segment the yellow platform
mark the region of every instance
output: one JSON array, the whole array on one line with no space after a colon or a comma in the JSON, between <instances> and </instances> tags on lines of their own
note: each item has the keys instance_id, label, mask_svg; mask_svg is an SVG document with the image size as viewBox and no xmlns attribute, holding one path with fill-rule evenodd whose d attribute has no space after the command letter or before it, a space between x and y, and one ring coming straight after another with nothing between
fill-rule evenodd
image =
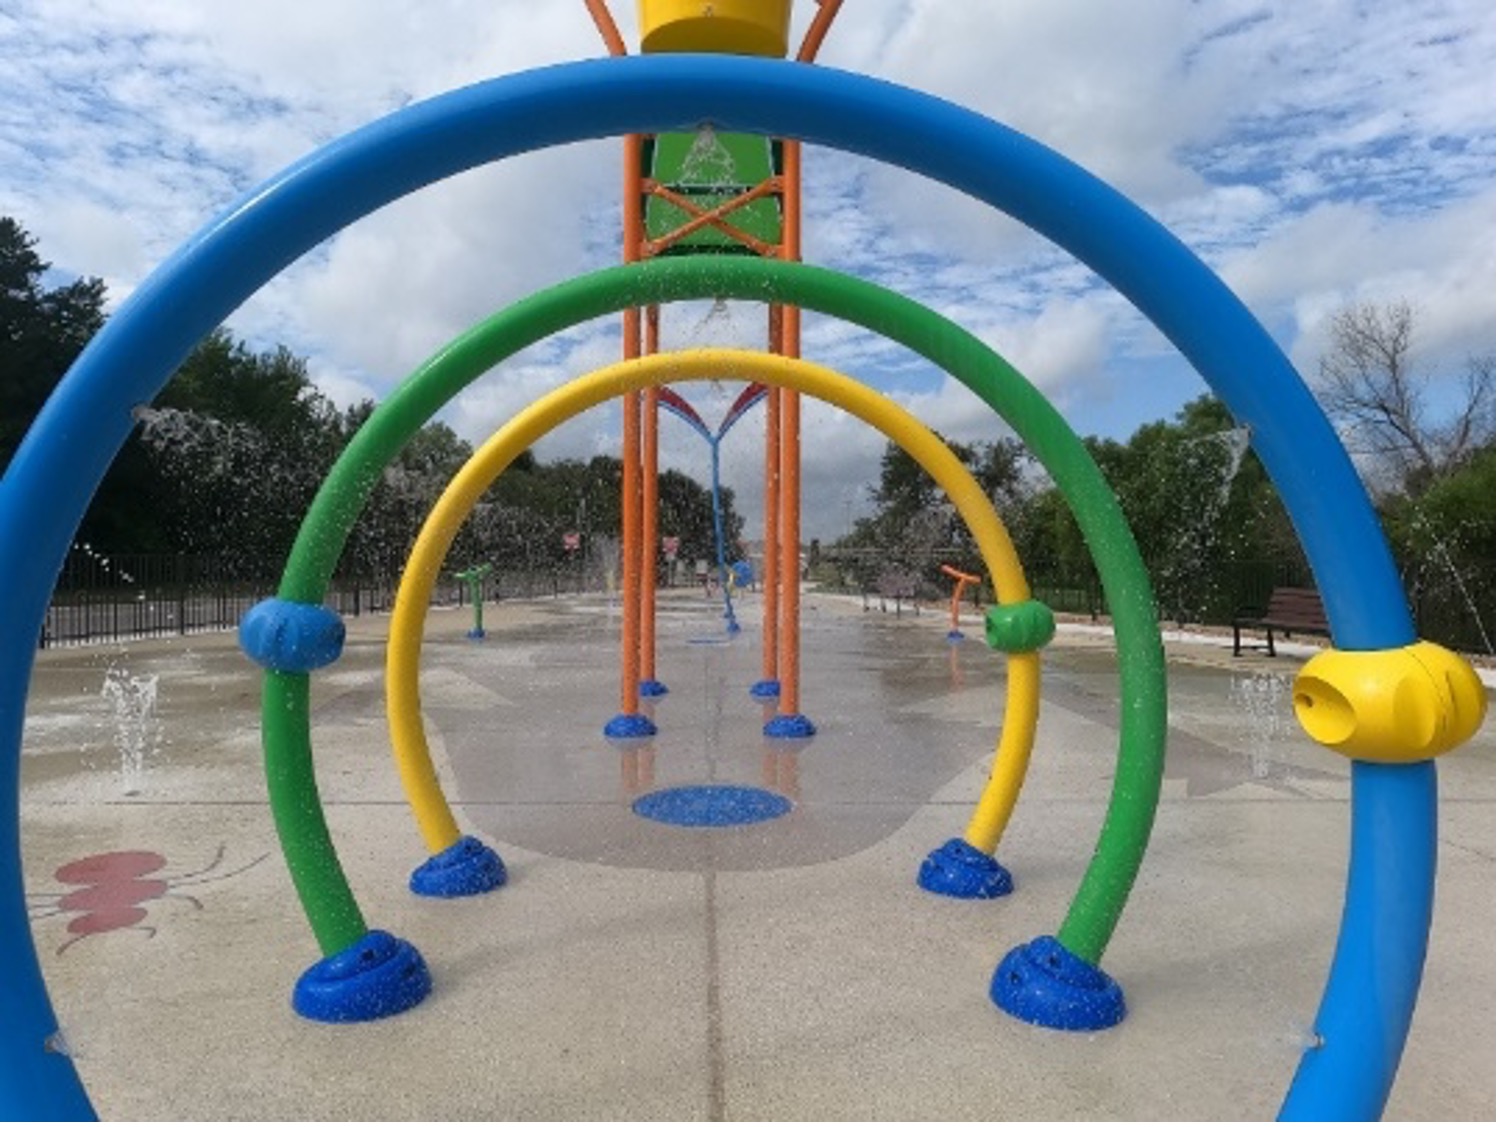
<instances>
[{"instance_id":1,"label":"yellow platform","mask_svg":"<svg viewBox=\"0 0 1500 1127\"><path fill-rule=\"evenodd\" d=\"M639 0L642 53L698 52L781 57L786 56L789 40L790 0Z\"/></svg>"}]
</instances>

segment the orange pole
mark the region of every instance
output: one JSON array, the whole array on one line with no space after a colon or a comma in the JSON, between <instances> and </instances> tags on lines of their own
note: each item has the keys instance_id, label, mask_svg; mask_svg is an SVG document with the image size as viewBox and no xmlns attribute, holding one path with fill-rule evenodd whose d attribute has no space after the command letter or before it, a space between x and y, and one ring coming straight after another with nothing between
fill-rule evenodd
<instances>
[{"instance_id":1,"label":"orange pole","mask_svg":"<svg viewBox=\"0 0 1500 1127\"><path fill-rule=\"evenodd\" d=\"M826 35L841 6L842 0L821 0L818 11L811 22L796 56L796 62L812 62L821 46Z\"/></svg>"},{"instance_id":2,"label":"orange pole","mask_svg":"<svg viewBox=\"0 0 1500 1127\"><path fill-rule=\"evenodd\" d=\"M781 572L787 583L778 607L774 609L768 600L766 615L779 617L779 638L767 642L778 650L782 687L779 704L780 716L797 718L794 728L810 732L813 726L798 714L800 684L800 400L796 393L784 388L768 397L768 522L770 518L771 474L769 468L774 442L779 443L779 488ZM801 259L801 151L799 142L783 141L783 226L782 257L793 262ZM796 56L797 62L812 63L841 7L842 0L821 0ZM800 309L786 307L777 351L792 357L800 357ZM780 432L775 441L771 437L769 417L779 402ZM767 596L773 587L768 566ZM768 532L767 551L770 555L772 539Z\"/></svg>"},{"instance_id":3,"label":"orange pole","mask_svg":"<svg viewBox=\"0 0 1500 1127\"><path fill-rule=\"evenodd\" d=\"M779 714L786 717L799 714L800 630L800 397L788 388L778 391L780 401L780 576L782 583L780 606L779 668L781 683ZM800 142L788 140L782 143L785 187L784 203L783 258L792 261L800 260L801 236L801 205ZM788 305L782 308L781 353L790 357L800 357L800 308Z\"/></svg>"},{"instance_id":4,"label":"orange pole","mask_svg":"<svg viewBox=\"0 0 1500 1127\"><path fill-rule=\"evenodd\" d=\"M616 56L626 55L627 51L617 26L603 0L584 0L585 5L605 43L610 54Z\"/></svg>"},{"instance_id":5,"label":"orange pole","mask_svg":"<svg viewBox=\"0 0 1500 1127\"><path fill-rule=\"evenodd\" d=\"M625 396L622 448L622 576L622 662L621 717L636 717L639 713L639 644L640 623L639 594L640 585L639 548L632 542L640 536L640 391ZM643 207L640 191L641 136L629 134L624 141L623 210L623 257L626 262L638 260L644 232ZM624 56L628 52L605 0L583 0L611 56ZM630 308L623 315L623 358L631 359L640 355L640 311Z\"/></svg>"},{"instance_id":6,"label":"orange pole","mask_svg":"<svg viewBox=\"0 0 1500 1127\"><path fill-rule=\"evenodd\" d=\"M639 715L641 587L641 393L637 391L625 395L622 453L622 648L621 711L624 716ZM642 136L633 134L625 137L623 189L623 261L630 262L638 260L644 225L642 200L639 187ZM639 308L624 310L623 359L635 359L641 354L641 321Z\"/></svg>"},{"instance_id":7,"label":"orange pole","mask_svg":"<svg viewBox=\"0 0 1500 1127\"><path fill-rule=\"evenodd\" d=\"M780 389L770 389L765 399L766 442L765 447L764 552L762 581L763 599L762 656L762 685L768 687L778 682L779 595L778 591L780 527L779 503ZM782 331L782 308L778 305L770 305L768 317L769 350L780 352Z\"/></svg>"},{"instance_id":8,"label":"orange pole","mask_svg":"<svg viewBox=\"0 0 1500 1127\"><path fill-rule=\"evenodd\" d=\"M659 532L658 478L659 462L659 387L651 387L644 392L641 548L642 552L640 650L640 678L647 695L660 695L661 686L656 679L656 599ZM651 305L646 310L644 351L649 356L659 351L659 306Z\"/></svg>"},{"instance_id":9,"label":"orange pole","mask_svg":"<svg viewBox=\"0 0 1500 1127\"><path fill-rule=\"evenodd\" d=\"M639 713L641 610L640 606L641 574L641 395L638 391L627 394L624 399L622 498L622 663L621 712L627 716ZM638 314L630 310L626 315L627 335L633 327L630 322L638 320ZM625 357L632 360L638 354L638 348L633 352L627 347Z\"/></svg>"}]
</instances>

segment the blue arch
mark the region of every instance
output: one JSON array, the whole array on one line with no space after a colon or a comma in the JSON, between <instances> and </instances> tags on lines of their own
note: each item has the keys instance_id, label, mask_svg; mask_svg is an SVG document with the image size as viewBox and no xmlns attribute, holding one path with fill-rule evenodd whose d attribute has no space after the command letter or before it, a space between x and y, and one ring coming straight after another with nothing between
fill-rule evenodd
<instances>
[{"instance_id":1,"label":"blue arch","mask_svg":"<svg viewBox=\"0 0 1500 1127\"><path fill-rule=\"evenodd\" d=\"M0 843L0 964L14 969L4 982L7 1022L0 1036L0 1107L25 1118L87 1113L88 1102L67 1059L42 1047L56 1028L26 924L19 866L18 766L27 684L50 589L90 497L133 426L132 408L151 400L198 340L290 262L355 220L417 188L481 164L555 144L632 132L683 131L708 120L721 129L792 137L860 153L923 173L1001 209L1066 249L1114 285L1177 346L1254 436L1254 447L1285 500L1319 582L1336 642L1344 649L1388 649L1415 639L1394 563L1352 466L1307 388L1264 330L1218 278L1172 235L1119 193L1031 139L947 102L865 77L776 60L690 55L637 57L566 64L488 81L410 107L333 142L251 192L182 247L133 293L74 365L21 445L0 487L0 701L0 813L10 841ZM1431 870L1409 865L1395 878L1376 868L1357 826L1375 816L1397 839L1428 832L1437 795L1432 764L1395 768L1354 765L1355 844L1343 929L1319 1024L1326 1045L1305 1057L1293 1090L1314 1093L1308 1114L1370 1116L1383 1106L1415 1000L1430 909ZM1375 1018L1342 1000L1360 998L1373 966L1383 986Z\"/></svg>"}]
</instances>

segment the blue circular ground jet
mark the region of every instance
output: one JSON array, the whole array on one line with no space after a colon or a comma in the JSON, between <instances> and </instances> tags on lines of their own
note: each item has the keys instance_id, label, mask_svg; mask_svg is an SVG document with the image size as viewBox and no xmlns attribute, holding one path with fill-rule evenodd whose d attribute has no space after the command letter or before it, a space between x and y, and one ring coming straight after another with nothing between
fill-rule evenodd
<instances>
[{"instance_id":1,"label":"blue circular ground jet","mask_svg":"<svg viewBox=\"0 0 1500 1127\"><path fill-rule=\"evenodd\" d=\"M745 825L771 820L783 816L793 808L789 799L761 788L718 784L701 784L664 789L644 795L632 804L632 810L641 817L668 825L699 828L716 828Z\"/></svg>"}]
</instances>

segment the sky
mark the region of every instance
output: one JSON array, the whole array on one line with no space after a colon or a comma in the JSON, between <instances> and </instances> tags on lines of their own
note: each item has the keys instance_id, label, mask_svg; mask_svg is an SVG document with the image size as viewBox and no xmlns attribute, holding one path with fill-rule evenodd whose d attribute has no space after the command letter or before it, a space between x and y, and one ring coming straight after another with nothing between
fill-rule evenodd
<instances>
[{"instance_id":1,"label":"sky","mask_svg":"<svg viewBox=\"0 0 1500 1127\"><path fill-rule=\"evenodd\" d=\"M954 100L1032 136L1126 193L1216 270L1314 384L1331 314L1355 302L1409 300L1418 310L1417 363L1439 396L1467 357L1495 351L1495 8L1489 0L1130 0L846 0L818 60ZM582 0L263 0L0 0L0 213L20 221L60 279L101 276L115 305L197 230L276 171L349 131L409 104L493 76L605 54ZM456 177L383 208L306 255L234 313L228 326L257 349L283 344L306 358L316 386L339 405L385 396L425 359L472 324L535 290L619 261L619 141L605 140L534 153ZM891 287L945 314L989 343L1046 393L1077 432L1122 439L1208 389L1149 323L1087 269L1009 218L903 170L811 146L805 151L804 259ZM992 440L1005 432L992 413L956 381L865 330L809 315L802 354L876 386L951 439ZM476 445L539 394L619 358L619 321L611 317L542 343L477 382L440 417ZM834 538L866 511L884 439L832 407L804 406L804 537ZM749 306L687 305L663 314L663 347L762 345L763 314ZM757 421L747 420L723 444L724 471L755 536L763 456ZM537 446L542 458L618 453L619 411L600 408L560 428ZM708 449L684 425L663 422L662 463L707 481ZM732 386L685 390L711 424L730 405ZM627 44L637 43L634 0L610 0ZM816 0L793 0L793 42L811 20Z\"/></svg>"}]
</instances>

